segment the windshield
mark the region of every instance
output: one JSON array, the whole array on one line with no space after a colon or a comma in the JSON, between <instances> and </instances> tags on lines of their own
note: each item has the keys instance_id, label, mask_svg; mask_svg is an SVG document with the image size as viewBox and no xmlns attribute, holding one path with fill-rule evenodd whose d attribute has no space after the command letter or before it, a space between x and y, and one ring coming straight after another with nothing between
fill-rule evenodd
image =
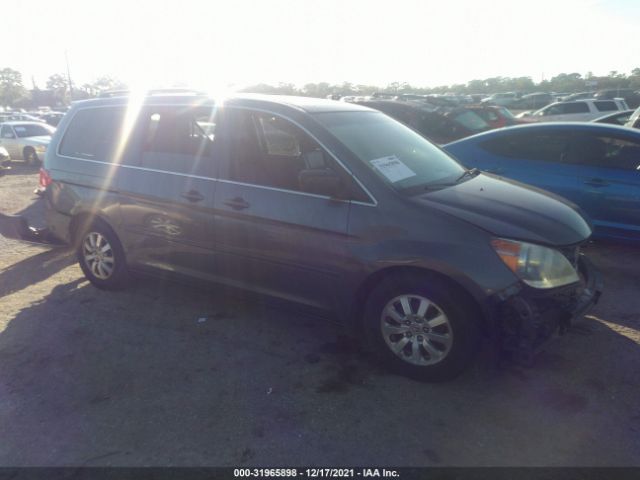
<instances>
[{"instance_id":1,"label":"windshield","mask_svg":"<svg viewBox=\"0 0 640 480\"><path fill-rule=\"evenodd\" d=\"M338 113L316 113L315 118L362 162L379 176L383 180L398 190L407 193L426 187L453 183L464 172L464 168L444 152L415 132L387 116L377 112L342 112Z\"/></svg>"},{"instance_id":2,"label":"windshield","mask_svg":"<svg viewBox=\"0 0 640 480\"><path fill-rule=\"evenodd\" d=\"M453 120L461 125L470 131L477 132L489 129L488 123L475 113L471 111L464 111L464 112L457 114L453 116Z\"/></svg>"},{"instance_id":3,"label":"windshield","mask_svg":"<svg viewBox=\"0 0 640 480\"><path fill-rule=\"evenodd\" d=\"M35 124L20 124L13 127L15 131L17 136L21 138L39 136L51 136L55 131L56 129L44 124L43 125Z\"/></svg>"}]
</instances>

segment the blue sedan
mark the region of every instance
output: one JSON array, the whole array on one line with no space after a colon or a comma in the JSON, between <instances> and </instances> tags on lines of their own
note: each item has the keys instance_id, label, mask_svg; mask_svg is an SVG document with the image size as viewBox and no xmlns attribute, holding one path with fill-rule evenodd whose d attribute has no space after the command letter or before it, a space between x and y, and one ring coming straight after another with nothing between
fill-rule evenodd
<instances>
[{"instance_id":1,"label":"blue sedan","mask_svg":"<svg viewBox=\"0 0 640 480\"><path fill-rule=\"evenodd\" d=\"M547 190L566 198L578 205L591 217L594 227L594 236L640 241L640 130L597 123L539 123L499 129L473 136L445 145L444 149L465 165L519 181Z\"/></svg>"}]
</instances>

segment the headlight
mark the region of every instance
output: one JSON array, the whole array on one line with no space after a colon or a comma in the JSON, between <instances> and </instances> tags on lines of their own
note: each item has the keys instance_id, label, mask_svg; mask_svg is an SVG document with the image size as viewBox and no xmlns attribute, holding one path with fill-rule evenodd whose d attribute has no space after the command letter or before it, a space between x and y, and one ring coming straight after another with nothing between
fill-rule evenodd
<instances>
[{"instance_id":1,"label":"headlight","mask_svg":"<svg viewBox=\"0 0 640 480\"><path fill-rule=\"evenodd\" d=\"M47 146L45 145L39 145L35 147L35 149L36 151L42 153L46 152L47 148Z\"/></svg>"},{"instance_id":2,"label":"headlight","mask_svg":"<svg viewBox=\"0 0 640 480\"><path fill-rule=\"evenodd\" d=\"M496 252L507 266L511 270L527 284L533 287L545 289L565 285L579 281L577 273L566 257L560 252L554 249L524 242L495 238L491 243Z\"/></svg>"},{"instance_id":3,"label":"headlight","mask_svg":"<svg viewBox=\"0 0 640 480\"><path fill-rule=\"evenodd\" d=\"M9 154L5 147L1 146L0 147L0 156L9 156Z\"/></svg>"}]
</instances>

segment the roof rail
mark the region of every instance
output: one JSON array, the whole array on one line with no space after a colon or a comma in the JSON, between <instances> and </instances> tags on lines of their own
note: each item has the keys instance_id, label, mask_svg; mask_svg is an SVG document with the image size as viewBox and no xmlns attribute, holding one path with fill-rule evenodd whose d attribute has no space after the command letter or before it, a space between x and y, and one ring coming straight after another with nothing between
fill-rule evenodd
<instances>
[{"instance_id":1,"label":"roof rail","mask_svg":"<svg viewBox=\"0 0 640 480\"><path fill-rule=\"evenodd\" d=\"M163 88L161 89L154 89L148 90L144 93L148 96L157 95L206 95L206 93L202 91L192 89L184 88ZM129 96L132 92L129 90L109 90L100 93L98 98L107 98L123 96Z\"/></svg>"}]
</instances>

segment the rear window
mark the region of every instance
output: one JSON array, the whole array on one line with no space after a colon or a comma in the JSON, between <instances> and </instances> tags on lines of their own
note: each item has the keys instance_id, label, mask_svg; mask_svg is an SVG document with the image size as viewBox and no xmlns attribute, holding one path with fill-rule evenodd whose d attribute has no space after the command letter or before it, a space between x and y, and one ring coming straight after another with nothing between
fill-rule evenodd
<instances>
[{"instance_id":1,"label":"rear window","mask_svg":"<svg viewBox=\"0 0 640 480\"><path fill-rule=\"evenodd\" d=\"M489 126L480 116L475 113L471 111L466 111L456 115L453 118L454 121L460 124L468 130L473 132L477 132L485 130L489 128Z\"/></svg>"},{"instance_id":2,"label":"rear window","mask_svg":"<svg viewBox=\"0 0 640 480\"><path fill-rule=\"evenodd\" d=\"M123 107L110 107L104 108L83 109L76 112L62 140L59 150L61 155L107 162L111 162L111 155L116 146L125 112Z\"/></svg>"},{"instance_id":3,"label":"rear window","mask_svg":"<svg viewBox=\"0 0 640 480\"><path fill-rule=\"evenodd\" d=\"M615 102L611 101L595 101L594 104L597 110L601 112L614 111L618 110L617 109Z\"/></svg>"}]
</instances>

